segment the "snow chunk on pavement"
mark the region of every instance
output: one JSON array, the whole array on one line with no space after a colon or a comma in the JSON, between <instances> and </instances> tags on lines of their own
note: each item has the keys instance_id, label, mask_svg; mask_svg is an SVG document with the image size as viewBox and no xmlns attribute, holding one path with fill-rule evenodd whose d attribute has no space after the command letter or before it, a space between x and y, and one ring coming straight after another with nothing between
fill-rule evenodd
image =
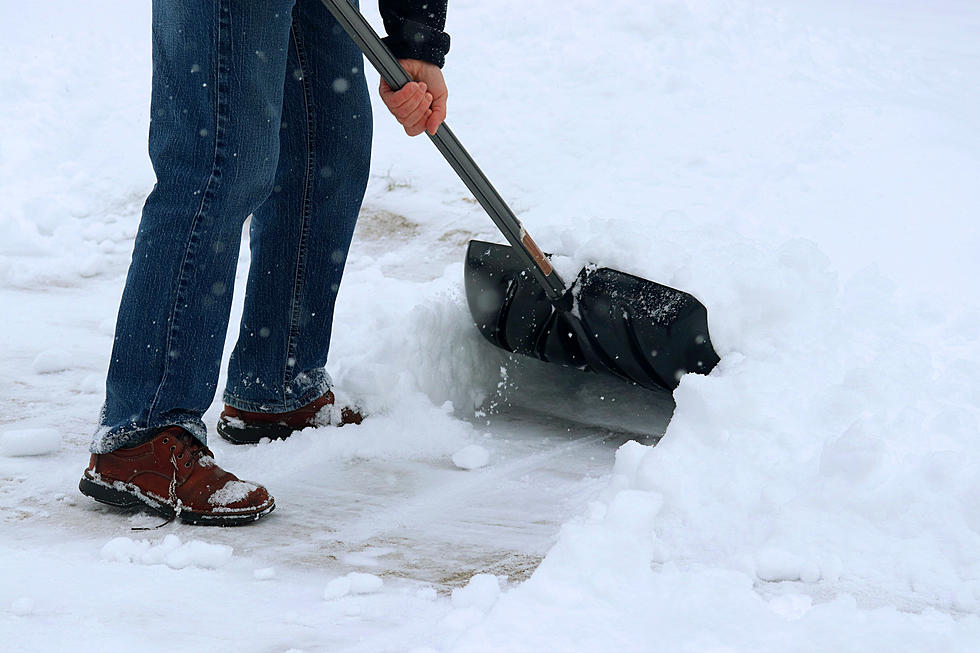
<instances>
[{"instance_id":1,"label":"snow chunk on pavement","mask_svg":"<svg viewBox=\"0 0 980 653\"><path fill-rule=\"evenodd\" d=\"M454 607L458 609L474 608L484 612L488 611L497 600L501 593L500 580L497 576L490 574L477 574L472 577L466 586L452 591L451 599Z\"/></svg>"},{"instance_id":2,"label":"snow chunk on pavement","mask_svg":"<svg viewBox=\"0 0 980 653\"><path fill-rule=\"evenodd\" d=\"M11 430L0 433L0 455L9 456L32 456L48 454L56 452L61 448L62 438L61 434L58 430L49 428L36 428L34 429Z\"/></svg>"},{"instance_id":3,"label":"snow chunk on pavement","mask_svg":"<svg viewBox=\"0 0 980 653\"><path fill-rule=\"evenodd\" d=\"M42 374L61 372L71 367L71 356L68 352L58 349L52 349L43 351L36 356L31 367L35 373Z\"/></svg>"},{"instance_id":4,"label":"snow chunk on pavement","mask_svg":"<svg viewBox=\"0 0 980 653\"><path fill-rule=\"evenodd\" d=\"M332 600L340 598L349 594L365 594L374 593L380 590L383 586L383 582L381 578L372 574L356 572L351 572L345 576L336 578L330 581L324 591L324 600Z\"/></svg>"},{"instance_id":5,"label":"snow chunk on pavement","mask_svg":"<svg viewBox=\"0 0 980 653\"><path fill-rule=\"evenodd\" d=\"M452 456L452 460L455 465L460 468L469 470L483 467L488 464L490 455L486 449L478 445L470 445L458 451Z\"/></svg>"},{"instance_id":6,"label":"snow chunk on pavement","mask_svg":"<svg viewBox=\"0 0 980 653\"><path fill-rule=\"evenodd\" d=\"M174 569L182 569L188 567L208 568L213 569L224 565L232 558L233 547L193 540L183 544L177 535L170 534L160 542L152 545L148 540L135 540L125 537L115 538L104 545L101 551L101 557L106 561L124 562L148 565L164 564Z\"/></svg>"},{"instance_id":7,"label":"snow chunk on pavement","mask_svg":"<svg viewBox=\"0 0 980 653\"><path fill-rule=\"evenodd\" d=\"M267 567L253 570L253 577L257 580L270 580L276 577L275 567Z\"/></svg>"}]
</instances>

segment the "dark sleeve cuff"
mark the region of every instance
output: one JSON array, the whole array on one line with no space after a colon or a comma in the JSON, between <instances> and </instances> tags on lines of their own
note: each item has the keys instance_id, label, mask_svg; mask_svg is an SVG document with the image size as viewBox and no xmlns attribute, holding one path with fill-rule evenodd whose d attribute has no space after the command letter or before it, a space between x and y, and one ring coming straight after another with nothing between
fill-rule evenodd
<instances>
[{"instance_id":1,"label":"dark sleeve cuff","mask_svg":"<svg viewBox=\"0 0 980 653\"><path fill-rule=\"evenodd\" d=\"M445 62L445 56L450 46L450 38L448 34L440 30L435 30L428 26L414 21L403 20L396 26L388 27L389 36L382 39L396 57L400 59L405 58L423 60L442 68Z\"/></svg>"},{"instance_id":2,"label":"dark sleeve cuff","mask_svg":"<svg viewBox=\"0 0 980 653\"><path fill-rule=\"evenodd\" d=\"M446 0L380 0L379 7L388 37L382 39L396 57L423 60L442 67L450 47L450 36L443 31L446 18Z\"/></svg>"}]
</instances>

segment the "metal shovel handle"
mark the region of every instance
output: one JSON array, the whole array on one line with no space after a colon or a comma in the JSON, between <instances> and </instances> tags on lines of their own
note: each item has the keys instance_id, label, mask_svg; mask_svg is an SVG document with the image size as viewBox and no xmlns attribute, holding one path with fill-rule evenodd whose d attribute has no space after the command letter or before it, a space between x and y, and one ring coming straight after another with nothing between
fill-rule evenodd
<instances>
[{"instance_id":1,"label":"metal shovel handle","mask_svg":"<svg viewBox=\"0 0 980 653\"><path fill-rule=\"evenodd\" d=\"M507 240L525 263L552 302L558 302L565 295L566 285L523 226L444 121L433 135L428 136L487 213ZM347 0L321 0L324 4L378 72L393 90L397 91L412 80L405 70L359 11Z\"/></svg>"}]
</instances>

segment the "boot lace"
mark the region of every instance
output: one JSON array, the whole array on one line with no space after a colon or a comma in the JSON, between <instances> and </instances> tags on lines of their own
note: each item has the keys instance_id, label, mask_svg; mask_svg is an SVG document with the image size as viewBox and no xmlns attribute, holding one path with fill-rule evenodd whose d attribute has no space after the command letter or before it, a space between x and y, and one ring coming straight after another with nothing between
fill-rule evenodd
<instances>
[{"instance_id":1,"label":"boot lace","mask_svg":"<svg viewBox=\"0 0 980 653\"><path fill-rule=\"evenodd\" d=\"M177 495L178 477L181 468L190 469L206 456L213 458L213 454L197 439L185 431L182 430L168 435L161 441L164 445L169 445L170 459L173 469L171 480L169 486L169 500L174 509L173 514L165 521L153 527L132 527L133 531L142 531L158 529L171 523L179 517L183 509L183 503Z\"/></svg>"}]
</instances>

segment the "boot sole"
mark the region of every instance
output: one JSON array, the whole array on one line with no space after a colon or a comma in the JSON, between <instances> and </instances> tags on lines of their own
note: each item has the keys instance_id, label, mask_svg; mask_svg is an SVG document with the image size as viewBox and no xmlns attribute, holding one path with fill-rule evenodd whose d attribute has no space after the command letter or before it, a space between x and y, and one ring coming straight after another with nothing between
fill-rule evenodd
<instances>
[{"instance_id":1,"label":"boot sole","mask_svg":"<svg viewBox=\"0 0 980 653\"><path fill-rule=\"evenodd\" d=\"M244 426L239 426L224 420L219 420L216 426L217 433L224 439L234 444L257 444L264 438L275 440L285 439L295 432L310 426L304 426L300 428L294 428L282 423L251 424L235 420L244 424Z\"/></svg>"},{"instance_id":2,"label":"boot sole","mask_svg":"<svg viewBox=\"0 0 980 653\"><path fill-rule=\"evenodd\" d=\"M109 484L84 475L78 484L81 493L101 503L123 509L143 509L167 519L174 519L176 511L174 508L142 493L136 486L120 482ZM268 505L251 512L241 513L204 513L183 509L177 516L181 522L193 525L226 526L238 526L252 523L275 510L275 501L271 499Z\"/></svg>"}]
</instances>

